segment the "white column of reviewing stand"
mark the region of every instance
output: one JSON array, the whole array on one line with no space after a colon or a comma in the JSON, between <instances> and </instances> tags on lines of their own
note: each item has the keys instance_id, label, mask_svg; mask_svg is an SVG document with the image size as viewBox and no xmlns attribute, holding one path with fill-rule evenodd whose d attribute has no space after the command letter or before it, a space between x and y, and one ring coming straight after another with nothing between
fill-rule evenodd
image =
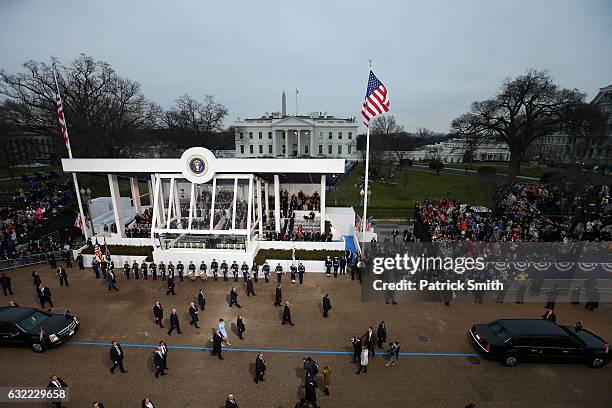
<instances>
[{"instance_id":1,"label":"white column of reviewing stand","mask_svg":"<svg viewBox=\"0 0 612 408\"><path fill-rule=\"evenodd\" d=\"M321 216L320 224L321 234L323 235L325 232L325 208L326 208L325 204L326 182L326 175L324 174L322 175L321 176L321 187L320 202L321 200L320 207L320 218Z\"/></svg>"},{"instance_id":2,"label":"white column of reviewing stand","mask_svg":"<svg viewBox=\"0 0 612 408\"><path fill-rule=\"evenodd\" d=\"M278 175L274 175L274 192L275 208L274 213L275 219L275 231L280 234L280 221L281 223L280 216L280 194L279 177Z\"/></svg>"},{"instance_id":3,"label":"white column of reviewing stand","mask_svg":"<svg viewBox=\"0 0 612 408\"><path fill-rule=\"evenodd\" d=\"M142 214L142 210L140 194L139 185L138 179L134 178L129 178L130 182L131 196L133 203L134 209L136 214Z\"/></svg>"},{"instance_id":4,"label":"white column of reviewing stand","mask_svg":"<svg viewBox=\"0 0 612 408\"><path fill-rule=\"evenodd\" d=\"M117 232L121 237L125 237L125 226L123 210L121 203L121 199L117 176L116 175L108 174L109 186L111 194L111 198Z\"/></svg>"}]
</instances>

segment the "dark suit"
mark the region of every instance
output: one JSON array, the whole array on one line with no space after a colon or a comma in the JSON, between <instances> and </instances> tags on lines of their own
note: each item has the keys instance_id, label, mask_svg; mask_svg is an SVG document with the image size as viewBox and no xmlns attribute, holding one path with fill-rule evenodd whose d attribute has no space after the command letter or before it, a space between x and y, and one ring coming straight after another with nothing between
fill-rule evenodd
<instances>
[{"instance_id":1,"label":"dark suit","mask_svg":"<svg viewBox=\"0 0 612 408\"><path fill-rule=\"evenodd\" d=\"M284 307L282 320L282 324L288 323L292 326L294 325L291 320L291 310L289 305L285 305Z\"/></svg>"},{"instance_id":2,"label":"dark suit","mask_svg":"<svg viewBox=\"0 0 612 408\"><path fill-rule=\"evenodd\" d=\"M111 348L109 352L111 362L113 362L113 366L110 370L112 374L114 371L118 366L119 368L122 373L127 371L126 369L125 371L123 364L124 354L120 345L118 344L115 346L111 346Z\"/></svg>"},{"instance_id":3,"label":"dark suit","mask_svg":"<svg viewBox=\"0 0 612 408\"><path fill-rule=\"evenodd\" d=\"M175 286L174 279L171 277L173 276L168 276L167 280L167 284L168 290L167 289L166 295L172 293L172 295L175 295Z\"/></svg>"},{"instance_id":4,"label":"dark suit","mask_svg":"<svg viewBox=\"0 0 612 408\"><path fill-rule=\"evenodd\" d=\"M328 317L328 313L332 308L332 306L330 300L328 296L324 296L323 299L322 303L323 305L323 317L326 318Z\"/></svg>"},{"instance_id":5,"label":"dark suit","mask_svg":"<svg viewBox=\"0 0 612 408\"><path fill-rule=\"evenodd\" d=\"M282 298L282 292L280 287L277 287L275 291L275 301L274 305L277 306L281 306Z\"/></svg>"},{"instance_id":6,"label":"dark suit","mask_svg":"<svg viewBox=\"0 0 612 408\"><path fill-rule=\"evenodd\" d=\"M11 295L13 295L11 282L11 278L5 275L4 276L0 276L0 284L2 287L5 296L8 296L7 291Z\"/></svg>"},{"instance_id":7,"label":"dark suit","mask_svg":"<svg viewBox=\"0 0 612 408\"><path fill-rule=\"evenodd\" d=\"M38 292L40 303L42 308L44 308L46 303L48 302L52 308L53 306L54 308L51 298L51 293L48 287L43 287L42 289L38 288Z\"/></svg>"},{"instance_id":8,"label":"dark suit","mask_svg":"<svg viewBox=\"0 0 612 408\"><path fill-rule=\"evenodd\" d=\"M196 306L190 306L189 309L189 313L191 317L190 325L195 325L196 328L199 328L198 323L199 319L198 314L198 310Z\"/></svg>"},{"instance_id":9,"label":"dark suit","mask_svg":"<svg viewBox=\"0 0 612 408\"><path fill-rule=\"evenodd\" d=\"M235 400L231 400L227 399L225 404L225 408L238 408L238 405L236 401Z\"/></svg>"},{"instance_id":10,"label":"dark suit","mask_svg":"<svg viewBox=\"0 0 612 408\"><path fill-rule=\"evenodd\" d=\"M238 334L240 339L243 339L243 333L245 332L246 328L241 318L237 318L237 328Z\"/></svg>"},{"instance_id":11,"label":"dark suit","mask_svg":"<svg viewBox=\"0 0 612 408\"><path fill-rule=\"evenodd\" d=\"M155 365L157 370L156 370L155 375L156 379L159 375L165 376L163 375L167 375L164 373L165 367L165 359L162 352L160 351L155 351L153 356Z\"/></svg>"},{"instance_id":12,"label":"dark suit","mask_svg":"<svg viewBox=\"0 0 612 408\"><path fill-rule=\"evenodd\" d=\"M366 347L369 351L369 355L374 356L375 354L375 350L376 338L374 332L371 333L367 332L365 333L362 339L362 347Z\"/></svg>"},{"instance_id":13,"label":"dark suit","mask_svg":"<svg viewBox=\"0 0 612 408\"><path fill-rule=\"evenodd\" d=\"M213 357L216 353L218 355L219 359L223 359L222 356L222 346L221 346L223 339L221 335L216 333L213 336L213 344L212 351Z\"/></svg>"},{"instance_id":14,"label":"dark suit","mask_svg":"<svg viewBox=\"0 0 612 408\"><path fill-rule=\"evenodd\" d=\"M153 309L153 311L155 319L155 324L162 328L164 327L162 321L164 315L163 312L163 307L160 305L155 305Z\"/></svg>"},{"instance_id":15,"label":"dark suit","mask_svg":"<svg viewBox=\"0 0 612 408\"><path fill-rule=\"evenodd\" d=\"M314 378L310 378L306 381L305 388L305 396L307 400L312 406L313 408L317 408L316 399L316 391L318 384L315 380Z\"/></svg>"},{"instance_id":16,"label":"dark suit","mask_svg":"<svg viewBox=\"0 0 612 408\"><path fill-rule=\"evenodd\" d=\"M171 313L169 318L170 322L170 328L167 335L171 335L172 331L175 329L177 330L178 334L181 334L178 316L176 313Z\"/></svg>"},{"instance_id":17,"label":"dark suit","mask_svg":"<svg viewBox=\"0 0 612 408\"><path fill-rule=\"evenodd\" d=\"M255 382L257 383L260 381L264 381L264 375L266 370L266 366L265 361L264 359L258 356L255 363L256 373Z\"/></svg>"},{"instance_id":18,"label":"dark suit","mask_svg":"<svg viewBox=\"0 0 612 408\"><path fill-rule=\"evenodd\" d=\"M253 283L250 279L246 281L246 286L247 296L249 296L252 294L253 296L257 296L256 295L254 291L254 287Z\"/></svg>"},{"instance_id":19,"label":"dark suit","mask_svg":"<svg viewBox=\"0 0 612 408\"><path fill-rule=\"evenodd\" d=\"M200 310L204 311L206 303L206 299L204 294L203 292L199 292L198 297L198 305L200 306Z\"/></svg>"},{"instance_id":20,"label":"dark suit","mask_svg":"<svg viewBox=\"0 0 612 408\"><path fill-rule=\"evenodd\" d=\"M238 308L242 308L241 307L238 303L237 298L238 300L238 295L236 289L232 289L230 292L230 307L233 307L234 303Z\"/></svg>"},{"instance_id":21,"label":"dark suit","mask_svg":"<svg viewBox=\"0 0 612 408\"><path fill-rule=\"evenodd\" d=\"M57 380L53 381L53 380L48 383L47 388L51 388L58 389L67 388L68 386L62 379L58 377ZM61 408L62 406L61 402L54 402L56 408Z\"/></svg>"},{"instance_id":22,"label":"dark suit","mask_svg":"<svg viewBox=\"0 0 612 408\"><path fill-rule=\"evenodd\" d=\"M378 348L382 348L387 339L386 325L380 324L379 325L377 329L377 336Z\"/></svg>"}]
</instances>

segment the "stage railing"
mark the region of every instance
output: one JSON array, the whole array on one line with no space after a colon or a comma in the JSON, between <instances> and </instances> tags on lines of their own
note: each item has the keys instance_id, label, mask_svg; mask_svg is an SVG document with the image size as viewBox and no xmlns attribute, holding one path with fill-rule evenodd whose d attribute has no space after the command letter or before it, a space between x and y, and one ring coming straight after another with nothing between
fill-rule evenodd
<instances>
[{"instance_id":1,"label":"stage railing","mask_svg":"<svg viewBox=\"0 0 612 408\"><path fill-rule=\"evenodd\" d=\"M0 270L7 270L37 264L44 263L48 261L47 254L44 253L40 254L36 254L24 256L13 259L4 260L0 260ZM64 253L61 251L56 251L51 254L57 260L64 260Z\"/></svg>"}]
</instances>

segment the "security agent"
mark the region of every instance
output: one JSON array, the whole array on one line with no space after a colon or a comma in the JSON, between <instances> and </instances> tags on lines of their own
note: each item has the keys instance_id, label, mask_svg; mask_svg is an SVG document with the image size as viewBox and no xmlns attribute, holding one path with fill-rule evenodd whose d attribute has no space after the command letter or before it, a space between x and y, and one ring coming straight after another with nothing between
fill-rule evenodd
<instances>
[{"instance_id":1,"label":"security agent","mask_svg":"<svg viewBox=\"0 0 612 408\"><path fill-rule=\"evenodd\" d=\"M249 296L252 294L253 296L257 296L256 295L254 291L254 287L252 279L249 277L247 280L246 284L246 288L247 296Z\"/></svg>"},{"instance_id":2,"label":"security agent","mask_svg":"<svg viewBox=\"0 0 612 408\"><path fill-rule=\"evenodd\" d=\"M211 268L215 282L216 281L218 280L218 262L213 258L212 262L211 263Z\"/></svg>"},{"instance_id":3,"label":"security agent","mask_svg":"<svg viewBox=\"0 0 612 408\"><path fill-rule=\"evenodd\" d=\"M130 267L128 263L128 261L125 261L123 268L124 276L126 279L130 279Z\"/></svg>"},{"instance_id":4,"label":"security agent","mask_svg":"<svg viewBox=\"0 0 612 408\"><path fill-rule=\"evenodd\" d=\"M183 281L184 279L184 265L180 262L182 261L178 261L178 263L176 267L179 277L180 281Z\"/></svg>"},{"instance_id":5,"label":"security agent","mask_svg":"<svg viewBox=\"0 0 612 408\"><path fill-rule=\"evenodd\" d=\"M266 260L262 268L263 275L264 273L264 278L266 283L269 283L270 267Z\"/></svg>"},{"instance_id":6,"label":"security agent","mask_svg":"<svg viewBox=\"0 0 612 408\"><path fill-rule=\"evenodd\" d=\"M161 277L162 280L166 280L166 266L162 260L159 265L159 270Z\"/></svg>"},{"instance_id":7,"label":"security agent","mask_svg":"<svg viewBox=\"0 0 612 408\"><path fill-rule=\"evenodd\" d=\"M280 263L279 262L275 268L275 272L277 277L277 283L279 283L280 284L282 280L283 270L283 269Z\"/></svg>"},{"instance_id":8,"label":"security agent","mask_svg":"<svg viewBox=\"0 0 612 408\"><path fill-rule=\"evenodd\" d=\"M304 265L300 262L298 266L298 270L299 282L301 284L303 284L304 275L305 273L305 269Z\"/></svg>"},{"instance_id":9,"label":"security agent","mask_svg":"<svg viewBox=\"0 0 612 408\"><path fill-rule=\"evenodd\" d=\"M121 373L127 373L123 365L124 355L123 351L119 343L113 340L109 353L110 359L113 364L113 368L112 366L109 372L114 373L114 370L119 366Z\"/></svg>"},{"instance_id":10,"label":"security agent","mask_svg":"<svg viewBox=\"0 0 612 408\"><path fill-rule=\"evenodd\" d=\"M63 380L56 375L52 375L50 378L50 382L48 383L47 388L53 388L60 389L67 388L68 386ZM56 408L61 408L62 406L61 402L54 402Z\"/></svg>"},{"instance_id":11,"label":"security agent","mask_svg":"<svg viewBox=\"0 0 612 408\"><path fill-rule=\"evenodd\" d=\"M151 272L152 278L153 280L157 280L157 265L153 262L151 262L149 268Z\"/></svg>"},{"instance_id":12,"label":"security agent","mask_svg":"<svg viewBox=\"0 0 612 408\"><path fill-rule=\"evenodd\" d=\"M143 263L142 261L140 268L142 272L143 278L146 280L148 280L148 264L143 259Z\"/></svg>"},{"instance_id":13,"label":"security agent","mask_svg":"<svg viewBox=\"0 0 612 408\"><path fill-rule=\"evenodd\" d=\"M167 374L164 372L165 368L165 359L162 351L160 347L157 347L153 354L154 364L156 368L155 377L159 378L160 375L163 376Z\"/></svg>"},{"instance_id":14,"label":"security agent","mask_svg":"<svg viewBox=\"0 0 612 408\"><path fill-rule=\"evenodd\" d=\"M238 300L238 295L237 290L233 285L232 288L230 291L230 302L229 306L232 307L235 305L239 308L241 308L241 305L239 305Z\"/></svg>"}]
</instances>

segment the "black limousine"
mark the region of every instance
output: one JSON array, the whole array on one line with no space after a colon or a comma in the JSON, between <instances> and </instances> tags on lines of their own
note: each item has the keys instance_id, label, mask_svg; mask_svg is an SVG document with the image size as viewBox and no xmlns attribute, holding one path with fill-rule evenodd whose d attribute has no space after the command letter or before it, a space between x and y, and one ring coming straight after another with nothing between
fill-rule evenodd
<instances>
[{"instance_id":1,"label":"black limousine","mask_svg":"<svg viewBox=\"0 0 612 408\"><path fill-rule=\"evenodd\" d=\"M562 326L548 320L530 319L499 319L486 324L474 324L469 332L474 348L483 356L497 359L504 365L510 367L516 366L519 361L582 362L594 368L601 368L610 361L611 355L609 344L595 334L579 325L573 326Z\"/></svg>"},{"instance_id":2,"label":"black limousine","mask_svg":"<svg viewBox=\"0 0 612 408\"><path fill-rule=\"evenodd\" d=\"M43 352L47 349L53 347L62 343L74 335L79 330L79 322L77 318L72 316L44 312L34 308L20 307L0 307L0 346L26 346L39 353Z\"/></svg>"}]
</instances>

